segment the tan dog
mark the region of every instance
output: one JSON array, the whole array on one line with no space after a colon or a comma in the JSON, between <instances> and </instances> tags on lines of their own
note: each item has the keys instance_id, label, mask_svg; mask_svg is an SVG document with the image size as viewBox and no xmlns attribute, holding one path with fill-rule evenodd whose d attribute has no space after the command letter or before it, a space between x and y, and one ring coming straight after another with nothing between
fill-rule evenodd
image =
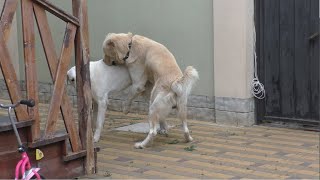
<instances>
[{"instance_id":1,"label":"tan dog","mask_svg":"<svg viewBox=\"0 0 320 180\"><path fill-rule=\"evenodd\" d=\"M195 82L199 79L198 72L192 66L188 66L184 72L181 71L173 55L166 47L159 43L145 37L139 35L125 34L119 34L109 33L103 43L104 61L107 65L124 64L127 66L132 80L132 88L131 88L127 99L124 104L124 112L128 114L131 101L145 90L145 85L147 81L153 82L154 86L152 90L150 100L149 115L148 119L150 127L148 136L141 142L135 144L135 148L144 148L153 138L157 133L156 124L160 122L160 129L166 133L167 125L165 119L170 112L173 106L176 106L178 111L178 116L181 120L183 125L184 133L187 143L193 140L190 135L186 120L187 114L187 99Z\"/></svg>"}]
</instances>

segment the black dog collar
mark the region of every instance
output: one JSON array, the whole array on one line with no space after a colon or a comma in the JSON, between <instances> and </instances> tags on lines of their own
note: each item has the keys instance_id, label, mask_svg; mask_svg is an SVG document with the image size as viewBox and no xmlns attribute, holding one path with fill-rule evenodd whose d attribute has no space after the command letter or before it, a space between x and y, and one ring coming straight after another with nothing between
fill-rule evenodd
<instances>
[{"instance_id":1,"label":"black dog collar","mask_svg":"<svg viewBox=\"0 0 320 180\"><path fill-rule=\"evenodd\" d=\"M132 38L130 42L128 45L129 50L128 51L126 55L123 59L125 62L129 57L132 44Z\"/></svg>"}]
</instances>

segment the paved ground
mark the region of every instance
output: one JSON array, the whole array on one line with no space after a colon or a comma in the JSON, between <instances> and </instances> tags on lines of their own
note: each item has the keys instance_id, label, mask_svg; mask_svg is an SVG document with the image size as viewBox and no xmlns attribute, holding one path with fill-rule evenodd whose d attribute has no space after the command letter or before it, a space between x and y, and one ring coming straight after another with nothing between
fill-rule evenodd
<instances>
[{"instance_id":1,"label":"paved ground","mask_svg":"<svg viewBox=\"0 0 320 180\"><path fill-rule=\"evenodd\" d=\"M193 179L197 178L208 179L279 179L319 179L319 133L315 132L289 129L259 126L240 128L221 126L208 122L191 120L189 122L189 126L195 141L191 143L185 143L179 121L176 119L169 119L168 121L173 127L170 131L168 137L158 135L155 139L151 147L144 149L134 149L133 144L138 141L142 140L147 134L132 132L115 130L116 128L143 122L146 122L145 116L132 114L127 115L117 112L108 112L106 121L101 140L97 145L102 148L98 155L98 174L82 177L80 178L137 179ZM45 119L48 105L41 105L41 117ZM63 128L63 124L60 119L58 127Z\"/></svg>"},{"instance_id":2,"label":"paved ground","mask_svg":"<svg viewBox=\"0 0 320 180\"><path fill-rule=\"evenodd\" d=\"M97 145L101 147L101 151L98 155L98 175L82 177L84 178L141 179L181 179L199 178L208 179L240 179L244 178L257 179L282 179L286 178L293 179L319 179L319 133L315 132L270 127L258 126L243 128L239 128L220 126L209 122L190 120L189 122L193 137L196 140L192 143L185 143L179 121L175 119L170 119L170 123L175 126L170 131L168 137L158 135L151 146L145 149L134 149L133 144L138 141L142 140L147 134L114 130L116 127L120 127L141 122L145 122L145 116L130 114L126 116L121 113L115 112L110 112L107 116L108 121L103 132L102 139Z\"/></svg>"}]
</instances>

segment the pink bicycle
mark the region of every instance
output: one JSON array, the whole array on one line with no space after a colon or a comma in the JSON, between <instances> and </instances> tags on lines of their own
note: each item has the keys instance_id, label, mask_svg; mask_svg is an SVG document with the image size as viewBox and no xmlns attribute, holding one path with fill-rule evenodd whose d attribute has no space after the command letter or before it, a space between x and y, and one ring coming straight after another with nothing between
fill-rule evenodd
<instances>
[{"instance_id":1,"label":"pink bicycle","mask_svg":"<svg viewBox=\"0 0 320 180\"><path fill-rule=\"evenodd\" d=\"M30 99L31 100L22 100L19 102L15 104L3 105L5 104L0 104L0 108L7 109L8 111L8 115L12 125L15 134L18 142L18 152L21 153L21 159L17 164L15 170L15 180L19 179L20 178L24 180L35 179L41 179L41 175L37 172L41 169L39 168L32 168L27 153L27 148L23 146L19 135L16 127L14 119L13 119L11 114L11 110L15 108L21 104L27 105L29 107L33 107L35 104L34 100Z\"/></svg>"}]
</instances>

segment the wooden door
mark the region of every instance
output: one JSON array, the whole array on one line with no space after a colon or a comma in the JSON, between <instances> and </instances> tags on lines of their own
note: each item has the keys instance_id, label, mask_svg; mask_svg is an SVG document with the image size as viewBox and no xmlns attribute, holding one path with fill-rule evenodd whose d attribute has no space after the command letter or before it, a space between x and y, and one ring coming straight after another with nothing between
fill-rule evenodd
<instances>
[{"instance_id":1,"label":"wooden door","mask_svg":"<svg viewBox=\"0 0 320 180\"><path fill-rule=\"evenodd\" d=\"M319 124L319 42L319 0L256 0L255 3L257 38L258 73L261 80L265 86L266 96L265 100L258 100L256 101L258 123L264 120L272 120L288 122L289 121L302 123Z\"/></svg>"}]
</instances>

